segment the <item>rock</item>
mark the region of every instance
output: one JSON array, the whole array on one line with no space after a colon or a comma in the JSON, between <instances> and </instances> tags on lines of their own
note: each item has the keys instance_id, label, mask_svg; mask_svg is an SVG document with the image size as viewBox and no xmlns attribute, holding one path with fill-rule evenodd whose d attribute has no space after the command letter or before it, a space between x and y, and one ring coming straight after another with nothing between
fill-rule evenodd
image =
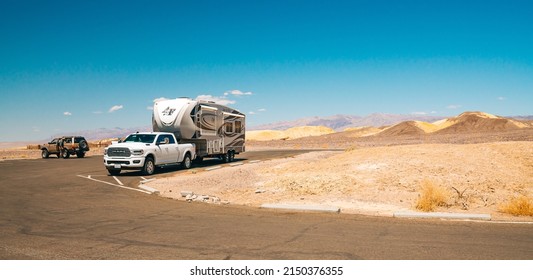
<instances>
[{"instance_id":1,"label":"rock","mask_svg":"<svg viewBox=\"0 0 533 280\"><path fill-rule=\"evenodd\" d=\"M210 197L206 195L202 195L198 196L194 199L197 201L203 202L208 201Z\"/></svg>"},{"instance_id":2,"label":"rock","mask_svg":"<svg viewBox=\"0 0 533 280\"><path fill-rule=\"evenodd\" d=\"M194 192L190 191L182 191L180 192L182 197L187 197L188 195L192 195L190 196L194 195Z\"/></svg>"},{"instance_id":3,"label":"rock","mask_svg":"<svg viewBox=\"0 0 533 280\"><path fill-rule=\"evenodd\" d=\"M197 197L197 196L193 194L190 194L186 196L186 201L190 202L196 199Z\"/></svg>"}]
</instances>

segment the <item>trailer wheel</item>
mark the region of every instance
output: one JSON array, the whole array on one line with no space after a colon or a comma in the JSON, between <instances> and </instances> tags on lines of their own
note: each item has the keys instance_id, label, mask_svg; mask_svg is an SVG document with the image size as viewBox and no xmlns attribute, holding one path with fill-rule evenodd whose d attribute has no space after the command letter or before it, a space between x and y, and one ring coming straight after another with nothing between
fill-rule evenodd
<instances>
[{"instance_id":1,"label":"trailer wheel","mask_svg":"<svg viewBox=\"0 0 533 280\"><path fill-rule=\"evenodd\" d=\"M181 164L182 168L185 169L190 169L192 165L191 157L189 153L186 153L186 154Z\"/></svg>"},{"instance_id":2,"label":"trailer wheel","mask_svg":"<svg viewBox=\"0 0 533 280\"><path fill-rule=\"evenodd\" d=\"M221 158L222 159L224 163L229 163L230 161L230 151L228 151L228 152L222 155Z\"/></svg>"},{"instance_id":3,"label":"trailer wheel","mask_svg":"<svg viewBox=\"0 0 533 280\"><path fill-rule=\"evenodd\" d=\"M146 158L142 171L143 175L151 175L154 173L155 169L154 161L151 157L147 157L149 158Z\"/></svg>"}]
</instances>

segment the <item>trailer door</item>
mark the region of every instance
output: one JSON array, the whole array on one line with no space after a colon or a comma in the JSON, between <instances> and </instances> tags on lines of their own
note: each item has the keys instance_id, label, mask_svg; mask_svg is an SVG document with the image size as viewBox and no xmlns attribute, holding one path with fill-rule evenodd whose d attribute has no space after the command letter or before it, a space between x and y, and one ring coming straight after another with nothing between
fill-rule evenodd
<instances>
[{"instance_id":1,"label":"trailer door","mask_svg":"<svg viewBox=\"0 0 533 280\"><path fill-rule=\"evenodd\" d=\"M217 118L217 108L203 105L200 106L199 118L197 118L197 125L199 128L202 136L217 136L217 129L218 125Z\"/></svg>"}]
</instances>

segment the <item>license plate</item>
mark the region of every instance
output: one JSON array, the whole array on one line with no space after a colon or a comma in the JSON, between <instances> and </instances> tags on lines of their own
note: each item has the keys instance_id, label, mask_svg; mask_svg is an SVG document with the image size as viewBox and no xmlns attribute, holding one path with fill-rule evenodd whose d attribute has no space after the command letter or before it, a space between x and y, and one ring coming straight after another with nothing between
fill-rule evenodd
<instances>
[{"instance_id":1,"label":"license plate","mask_svg":"<svg viewBox=\"0 0 533 280\"><path fill-rule=\"evenodd\" d=\"M121 169L121 165L119 164L114 164L114 168L117 169Z\"/></svg>"}]
</instances>

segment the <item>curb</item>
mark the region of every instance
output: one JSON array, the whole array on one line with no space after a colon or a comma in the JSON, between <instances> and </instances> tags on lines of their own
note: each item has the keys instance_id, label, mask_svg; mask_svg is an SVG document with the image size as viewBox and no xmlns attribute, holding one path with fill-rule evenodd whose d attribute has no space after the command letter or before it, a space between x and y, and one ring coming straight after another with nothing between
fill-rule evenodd
<instances>
[{"instance_id":1,"label":"curb","mask_svg":"<svg viewBox=\"0 0 533 280\"><path fill-rule=\"evenodd\" d=\"M140 183L139 188L148 192L150 192L150 194L157 194L157 196L160 192L159 190L155 189L143 184L141 184Z\"/></svg>"},{"instance_id":2,"label":"curb","mask_svg":"<svg viewBox=\"0 0 533 280\"><path fill-rule=\"evenodd\" d=\"M303 211L315 212L336 213L340 213L340 208L336 207L329 206L313 205L301 205L279 204L263 204L259 207L262 208L269 209L282 210Z\"/></svg>"},{"instance_id":3,"label":"curb","mask_svg":"<svg viewBox=\"0 0 533 280\"><path fill-rule=\"evenodd\" d=\"M430 213L408 212L397 212L393 214L393 217L398 218L410 218L433 219L438 219L461 220L476 220L491 221L491 214L472 214L452 213L436 212Z\"/></svg>"}]
</instances>

